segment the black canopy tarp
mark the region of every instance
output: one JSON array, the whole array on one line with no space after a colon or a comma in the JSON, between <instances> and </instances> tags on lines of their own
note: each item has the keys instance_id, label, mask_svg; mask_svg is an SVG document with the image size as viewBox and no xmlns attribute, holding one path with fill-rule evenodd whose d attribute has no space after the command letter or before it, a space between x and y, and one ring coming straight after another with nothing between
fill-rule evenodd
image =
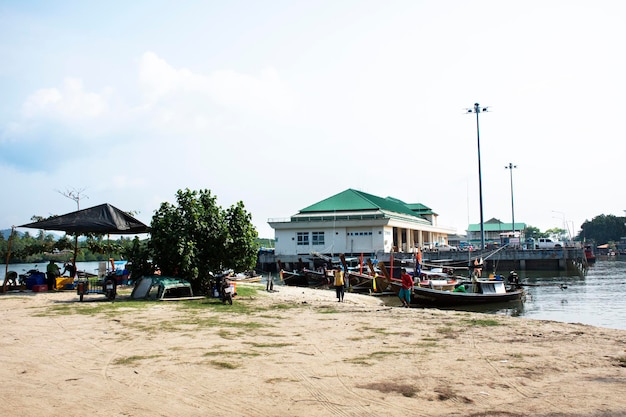
<instances>
[{"instance_id":1,"label":"black canopy tarp","mask_svg":"<svg viewBox=\"0 0 626 417\"><path fill-rule=\"evenodd\" d=\"M149 231L149 227L126 213L107 203L44 220L19 226L27 228L62 231L69 233L75 234L74 256L72 262L76 268L76 263L78 248L78 235L87 233L108 234L130 234L145 233Z\"/></svg>"},{"instance_id":2,"label":"black canopy tarp","mask_svg":"<svg viewBox=\"0 0 626 417\"><path fill-rule=\"evenodd\" d=\"M19 226L20 227L47 230L55 230L75 234L91 233L106 234L130 234L145 233L149 231L149 227L143 223L115 207L109 204L102 204L100 205L44 220Z\"/></svg>"}]
</instances>

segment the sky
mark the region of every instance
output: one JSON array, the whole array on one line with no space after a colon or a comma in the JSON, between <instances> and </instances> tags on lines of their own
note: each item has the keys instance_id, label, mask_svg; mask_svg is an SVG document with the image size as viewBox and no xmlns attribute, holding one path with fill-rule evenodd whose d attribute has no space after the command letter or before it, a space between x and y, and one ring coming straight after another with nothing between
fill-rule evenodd
<instances>
[{"instance_id":1,"label":"sky","mask_svg":"<svg viewBox=\"0 0 626 417\"><path fill-rule=\"evenodd\" d=\"M371 0L109 1L0 1L0 172L4 202L0 206L0 230L28 223L32 216L60 215L78 209L75 201L64 196L69 191L80 191L80 209L108 202L147 223L163 202L173 203L178 189L210 190L224 209L242 201L261 237L274 238L268 219L287 219L301 209L350 188L428 206L439 215L439 225L451 227L463 235L469 223L480 223L478 135L480 139L483 218L526 224L544 230L557 227L577 234L581 224L599 215L624 216L623 172L626 105L626 58L624 54L626 3L620 0L463 1ZM466 113L476 103L489 110L478 115Z\"/></svg>"}]
</instances>

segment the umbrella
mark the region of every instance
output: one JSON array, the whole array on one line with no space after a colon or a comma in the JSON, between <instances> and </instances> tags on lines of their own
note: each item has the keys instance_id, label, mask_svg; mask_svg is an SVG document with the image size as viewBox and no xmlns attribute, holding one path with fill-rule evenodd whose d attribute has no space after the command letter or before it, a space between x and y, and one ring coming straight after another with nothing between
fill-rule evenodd
<instances>
[{"instance_id":1,"label":"umbrella","mask_svg":"<svg viewBox=\"0 0 626 417\"><path fill-rule=\"evenodd\" d=\"M109 204L102 204L100 205L44 220L18 226L27 228L62 231L76 235L76 244L74 256L74 265L76 258L78 235L86 233L111 234L129 234L146 233L150 230L148 226L124 212Z\"/></svg>"},{"instance_id":2,"label":"umbrella","mask_svg":"<svg viewBox=\"0 0 626 417\"><path fill-rule=\"evenodd\" d=\"M149 227L143 223L115 207L109 204L102 204L97 206L73 212L48 219L19 226L27 228L63 231L67 233L78 234L88 233L111 234L128 234L145 233L149 231Z\"/></svg>"}]
</instances>

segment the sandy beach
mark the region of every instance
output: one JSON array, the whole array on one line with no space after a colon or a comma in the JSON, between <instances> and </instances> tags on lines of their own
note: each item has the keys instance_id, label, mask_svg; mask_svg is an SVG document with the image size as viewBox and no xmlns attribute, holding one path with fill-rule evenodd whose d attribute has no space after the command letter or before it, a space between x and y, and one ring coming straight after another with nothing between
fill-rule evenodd
<instances>
[{"instance_id":1,"label":"sandy beach","mask_svg":"<svg viewBox=\"0 0 626 417\"><path fill-rule=\"evenodd\" d=\"M4 416L456 416L626 416L626 331L464 312L397 308L382 305L378 298L348 293L343 303L337 303L333 292L282 286L270 294L260 286L252 293L239 284L239 294L232 307L211 299L189 302L130 301L123 293L113 304L97 294L80 303L74 292L1 294L2 330L0 379L5 383L0 395Z\"/></svg>"}]
</instances>

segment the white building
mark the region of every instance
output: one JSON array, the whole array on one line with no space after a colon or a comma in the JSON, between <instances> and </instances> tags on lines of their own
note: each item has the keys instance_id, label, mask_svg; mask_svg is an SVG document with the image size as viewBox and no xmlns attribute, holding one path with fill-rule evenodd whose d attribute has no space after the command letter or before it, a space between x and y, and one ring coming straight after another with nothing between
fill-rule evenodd
<instances>
[{"instance_id":1,"label":"white building","mask_svg":"<svg viewBox=\"0 0 626 417\"><path fill-rule=\"evenodd\" d=\"M282 258L319 253L332 256L342 253L348 256L357 256L363 254L367 256L375 256L393 252L413 253L418 248L440 244L447 244L448 235L456 233L456 229L437 226L437 214L423 204L408 204L391 197L383 198L352 189L349 189L303 209L288 219L269 219L268 223L275 231L275 255Z\"/></svg>"}]
</instances>

